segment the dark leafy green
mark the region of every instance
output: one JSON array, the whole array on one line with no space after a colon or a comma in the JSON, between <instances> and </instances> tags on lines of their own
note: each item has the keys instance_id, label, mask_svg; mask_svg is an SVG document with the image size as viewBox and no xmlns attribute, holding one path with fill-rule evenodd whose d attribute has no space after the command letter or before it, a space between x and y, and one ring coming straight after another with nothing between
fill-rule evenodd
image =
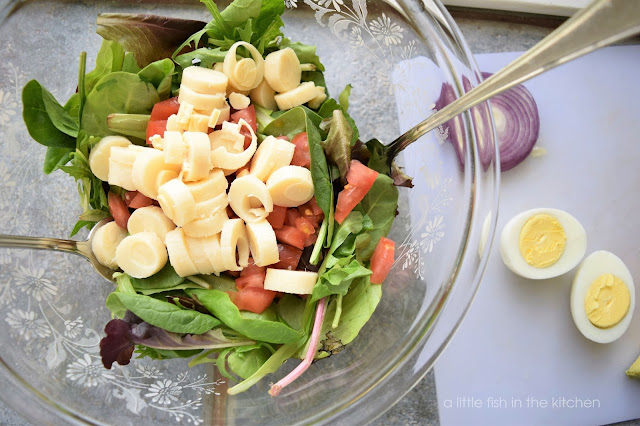
<instances>
[{"instance_id":1,"label":"dark leafy green","mask_svg":"<svg viewBox=\"0 0 640 426\"><path fill-rule=\"evenodd\" d=\"M45 156L43 170L45 174L49 174L56 170L61 166L67 164L71 157L72 149L66 148L48 147Z\"/></svg>"},{"instance_id":2,"label":"dark leafy green","mask_svg":"<svg viewBox=\"0 0 640 426\"><path fill-rule=\"evenodd\" d=\"M140 279L131 277L130 281L134 289L137 291L152 289L171 289L183 283L185 279L177 274L171 264L167 263L159 272L147 278Z\"/></svg>"},{"instance_id":3,"label":"dark leafy green","mask_svg":"<svg viewBox=\"0 0 640 426\"><path fill-rule=\"evenodd\" d=\"M363 327L369 320L381 299L382 293L382 286L371 284L368 277L362 277L354 281L349 291L342 299L342 310L339 325L333 329L332 324L332 318L334 318L337 304L336 301L332 301L329 305L326 312L321 334L326 337L321 343L320 348L327 352L334 353L341 345L345 345L353 341Z\"/></svg>"},{"instance_id":4,"label":"dark leafy green","mask_svg":"<svg viewBox=\"0 0 640 426\"><path fill-rule=\"evenodd\" d=\"M244 392L267 375L276 372L286 360L292 357L300 347L304 346L308 336L305 336L293 343L285 344L279 347L278 350L265 361L258 370L245 380L228 390L227 393L233 395Z\"/></svg>"},{"instance_id":5,"label":"dark leafy green","mask_svg":"<svg viewBox=\"0 0 640 426\"><path fill-rule=\"evenodd\" d=\"M186 39L196 32L202 29L206 24L200 21L189 20L142 14L130 14L106 13L98 15L96 32L107 40L116 41L122 45L127 52L131 52L135 57L138 66L142 68L154 61L170 57L177 47Z\"/></svg>"},{"instance_id":6,"label":"dark leafy green","mask_svg":"<svg viewBox=\"0 0 640 426\"><path fill-rule=\"evenodd\" d=\"M238 309L231 301L227 293L217 290L187 290L187 294L194 296L216 317L220 319L226 326L251 339L272 343L293 343L301 337L301 333L281 322L255 318L249 318L244 315Z\"/></svg>"},{"instance_id":7,"label":"dark leafy green","mask_svg":"<svg viewBox=\"0 0 640 426\"><path fill-rule=\"evenodd\" d=\"M387 235L391 227L396 215L398 202L398 190L391 178L383 174L379 174L370 190L357 207L362 213L370 218L372 222L371 229L368 233L371 237L369 243L357 250L358 258L364 261L368 260L371 256L380 238Z\"/></svg>"},{"instance_id":8,"label":"dark leafy green","mask_svg":"<svg viewBox=\"0 0 640 426\"><path fill-rule=\"evenodd\" d=\"M146 322L170 332L179 333L202 334L221 324L219 320L209 315L203 314L199 312L188 310L184 310L174 304L158 300L151 297L137 294L130 294L114 292L107 299L118 298L119 302L128 310L132 312Z\"/></svg>"},{"instance_id":9,"label":"dark leafy green","mask_svg":"<svg viewBox=\"0 0 640 426\"><path fill-rule=\"evenodd\" d=\"M154 85L145 81L136 74L121 72L115 72L107 75L98 82L92 91L88 94L82 117L83 128L92 136L104 136L112 134L107 125L107 117L111 114L116 113L139 114L149 114L154 104L160 101L159 95Z\"/></svg>"},{"instance_id":10,"label":"dark leafy green","mask_svg":"<svg viewBox=\"0 0 640 426\"><path fill-rule=\"evenodd\" d=\"M294 295L290 294L285 294L278 302L276 306L278 315L292 328L296 330L302 330L304 323L304 316L306 301Z\"/></svg>"},{"instance_id":11,"label":"dark leafy green","mask_svg":"<svg viewBox=\"0 0 640 426\"><path fill-rule=\"evenodd\" d=\"M235 350L231 352L227 358L227 362L231 371L235 374L243 379L247 379L257 372L262 365L269 359L272 354L268 348L264 346L259 346L246 350Z\"/></svg>"},{"instance_id":12,"label":"dark leafy green","mask_svg":"<svg viewBox=\"0 0 640 426\"><path fill-rule=\"evenodd\" d=\"M78 135L78 125L69 114L41 84L35 80L32 80L25 85L22 92L23 112L23 118L30 135L37 142L48 147L64 148L73 149L76 145L76 138Z\"/></svg>"}]
</instances>

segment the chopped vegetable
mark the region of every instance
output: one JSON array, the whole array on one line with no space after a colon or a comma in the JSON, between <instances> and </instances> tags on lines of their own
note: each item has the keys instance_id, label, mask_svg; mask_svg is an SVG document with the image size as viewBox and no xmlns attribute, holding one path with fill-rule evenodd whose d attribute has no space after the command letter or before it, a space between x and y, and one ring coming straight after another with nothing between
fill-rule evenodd
<instances>
[{"instance_id":1,"label":"chopped vegetable","mask_svg":"<svg viewBox=\"0 0 640 426\"><path fill-rule=\"evenodd\" d=\"M531 152L538 138L540 127L540 120L536 103L531 93L522 85L518 85L506 91L493 97L490 102L494 118L500 153L501 170L506 172L522 162ZM484 72L481 75L486 79L493 74Z\"/></svg>"},{"instance_id":2,"label":"chopped vegetable","mask_svg":"<svg viewBox=\"0 0 640 426\"><path fill-rule=\"evenodd\" d=\"M385 237L381 237L375 249L371 258L371 269L372 273L369 281L373 284L381 284L386 278L393 265L395 248L395 242Z\"/></svg>"}]
</instances>

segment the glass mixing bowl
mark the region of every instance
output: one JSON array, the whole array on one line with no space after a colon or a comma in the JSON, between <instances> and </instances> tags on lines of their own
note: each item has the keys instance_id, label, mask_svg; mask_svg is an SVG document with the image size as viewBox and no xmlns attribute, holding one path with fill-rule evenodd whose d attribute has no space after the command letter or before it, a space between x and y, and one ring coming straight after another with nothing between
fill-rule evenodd
<instances>
[{"instance_id":1,"label":"glass mixing bowl","mask_svg":"<svg viewBox=\"0 0 640 426\"><path fill-rule=\"evenodd\" d=\"M52 252L0 249L0 398L34 424L80 423L153 425L162 424L271 424L318 423L362 424L385 412L425 375L459 325L477 289L490 250L478 251L482 238L490 248L494 231L498 193L498 176L492 119L486 107L480 107L420 139L401 154L400 161L414 181L415 188L400 188L400 209L390 235L397 243L397 259L376 312L355 341L338 354L316 363L276 399L267 394L270 385L296 366L297 361L288 361L279 372L264 379L248 392L232 397L225 394L227 383L208 367L187 368L185 360L154 361L134 359L130 365L106 370L101 366L98 344L110 315L103 302L112 289L81 257ZM442 105L441 92L449 91L455 98L478 81L477 67L455 23L439 1L286 0L285 34L295 40L317 45L331 94L338 94L346 84L353 84L350 112L359 125L362 141L375 137L387 143ZM28 80L37 79L63 103L76 88L79 52L88 52L90 70L101 40L95 33L95 17L100 12L136 12L209 20L205 7L196 1L114 1L5 1L0 11L0 48L2 77L0 84L0 233L67 238L80 212L75 181L59 171L47 176L41 172L45 149L30 139L21 117L21 90Z\"/></svg>"}]
</instances>

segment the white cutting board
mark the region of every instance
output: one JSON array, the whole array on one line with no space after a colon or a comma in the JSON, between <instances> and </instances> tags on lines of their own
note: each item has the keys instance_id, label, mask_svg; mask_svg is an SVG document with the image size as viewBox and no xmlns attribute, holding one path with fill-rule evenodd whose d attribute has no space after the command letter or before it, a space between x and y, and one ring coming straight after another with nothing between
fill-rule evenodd
<instances>
[{"instance_id":1,"label":"white cutting board","mask_svg":"<svg viewBox=\"0 0 640 426\"><path fill-rule=\"evenodd\" d=\"M517 277L503 265L496 243L475 300L459 330L436 364L435 373L441 425L489 424L494 425L593 425L640 418L640 381L627 378L624 372L640 354L640 307L636 311L627 333L616 342L606 345L593 343L582 336L573 323L569 308L570 289L575 270L557 279L532 281ZM626 263L636 282L636 294L640 296L640 82L640 46L606 48L525 82L538 104L541 126L537 145L546 149L547 155L526 160L515 168L502 174L498 231L518 212L535 207L552 207L569 211L585 226L588 238L587 254L602 249L614 252ZM512 53L476 55L481 71L496 71L518 56ZM553 407L554 398L590 401L594 408Z\"/></svg>"},{"instance_id":2,"label":"white cutting board","mask_svg":"<svg viewBox=\"0 0 640 426\"><path fill-rule=\"evenodd\" d=\"M443 0L443 3L448 6L456 6L476 8L492 9L521 12L541 14L565 16L571 16L579 9L587 6L591 0ZM632 2L637 0L628 0Z\"/></svg>"}]
</instances>

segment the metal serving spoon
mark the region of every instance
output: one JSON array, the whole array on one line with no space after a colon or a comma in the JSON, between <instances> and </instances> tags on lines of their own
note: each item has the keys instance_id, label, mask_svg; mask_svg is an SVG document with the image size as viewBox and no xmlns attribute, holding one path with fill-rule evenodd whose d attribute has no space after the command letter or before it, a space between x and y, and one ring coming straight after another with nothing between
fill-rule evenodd
<instances>
[{"instance_id":1,"label":"metal serving spoon","mask_svg":"<svg viewBox=\"0 0 640 426\"><path fill-rule=\"evenodd\" d=\"M39 237L19 236L0 234L0 247L24 249L34 249L58 251L80 255L88 259L96 271L107 280L114 281L112 276L115 271L110 269L99 263L93 252L91 244L93 237L98 229L112 220L110 219L104 219L96 224L89 234L87 240L83 241L79 241Z\"/></svg>"},{"instance_id":2,"label":"metal serving spoon","mask_svg":"<svg viewBox=\"0 0 640 426\"><path fill-rule=\"evenodd\" d=\"M428 132L474 106L498 94L539 74L585 54L640 32L640 0L597 0L576 14L526 53L463 96L429 117L399 137L389 145L389 161L410 144ZM90 261L98 273L109 281L113 281L112 275L114 271L100 264L94 255L91 246L91 240L97 229L109 221L104 219L94 227L86 241L79 241L45 238L4 235L0 233L0 247L6 247L30 249L54 250L82 255Z\"/></svg>"},{"instance_id":3,"label":"metal serving spoon","mask_svg":"<svg viewBox=\"0 0 640 426\"><path fill-rule=\"evenodd\" d=\"M404 133L388 145L389 149L388 156L389 163L404 149L422 136L472 107L529 79L553 68L600 48L634 35L640 33L640 0L595 0L588 6L581 10L524 54L464 95Z\"/></svg>"}]
</instances>

